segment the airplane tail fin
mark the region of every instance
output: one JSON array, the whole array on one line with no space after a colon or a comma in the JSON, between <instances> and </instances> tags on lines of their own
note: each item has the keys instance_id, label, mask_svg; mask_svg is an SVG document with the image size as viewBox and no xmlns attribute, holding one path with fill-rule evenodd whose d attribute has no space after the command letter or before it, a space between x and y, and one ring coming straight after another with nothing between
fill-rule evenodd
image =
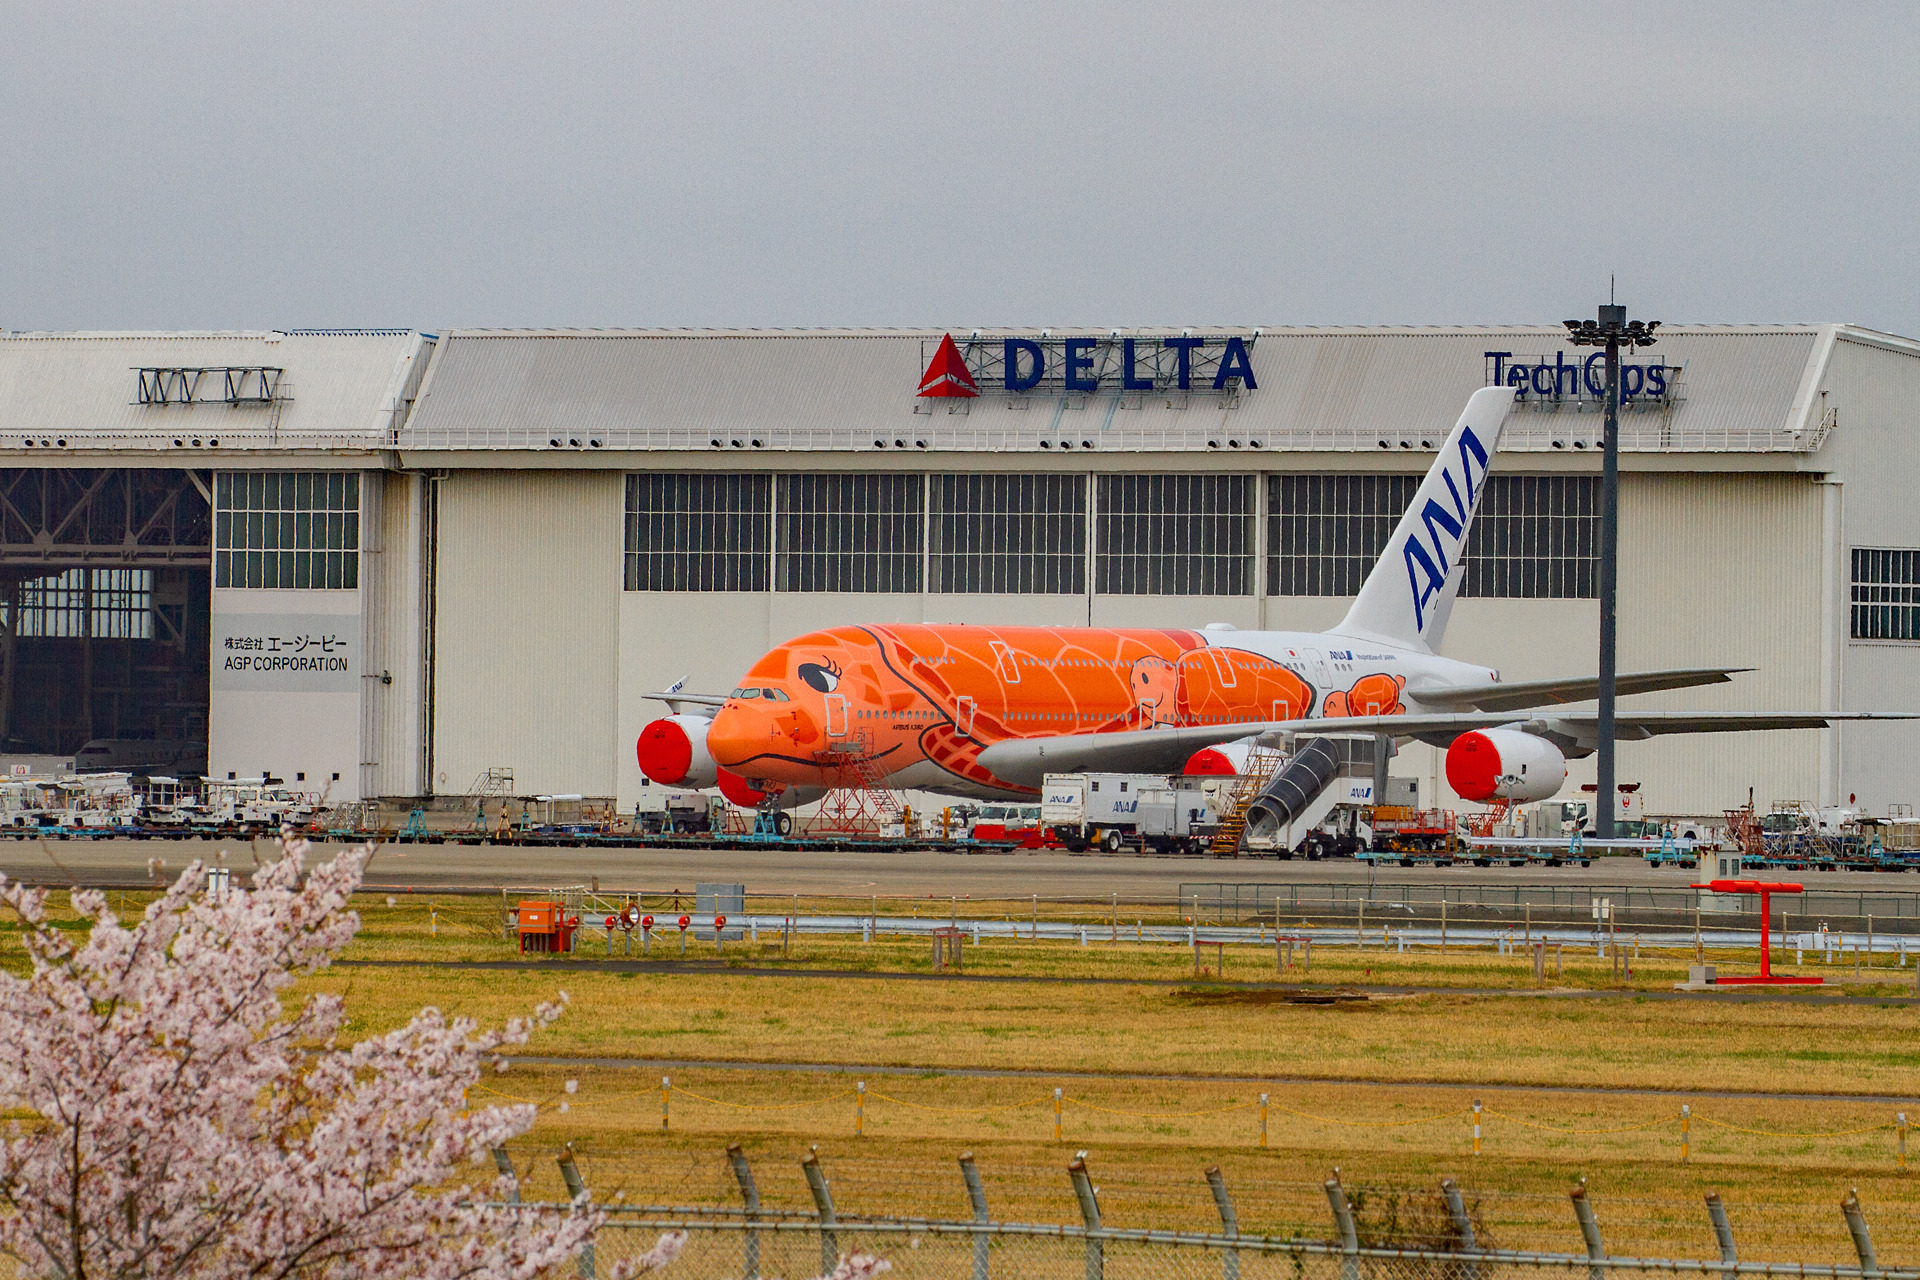
<instances>
[{"instance_id":1,"label":"airplane tail fin","mask_svg":"<svg viewBox=\"0 0 1920 1280\"><path fill-rule=\"evenodd\" d=\"M1337 633L1430 653L1439 647L1463 573L1463 558L1469 531L1487 482L1489 469L1515 393L1511 388L1487 387L1474 393L1341 624L1334 629Z\"/></svg>"}]
</instances>

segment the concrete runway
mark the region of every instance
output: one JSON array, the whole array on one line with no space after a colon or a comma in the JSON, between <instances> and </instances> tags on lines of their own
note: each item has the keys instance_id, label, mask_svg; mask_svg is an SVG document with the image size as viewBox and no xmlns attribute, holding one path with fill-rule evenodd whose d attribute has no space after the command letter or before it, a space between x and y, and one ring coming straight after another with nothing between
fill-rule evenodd
<instances>
[{"instance_id":1,"label":"concrete runway","mask_svg":"<svg viewBox=\"0 0 1920 1280\"><path fill-rule=\"evenodd\" d=\"M870 852L804 852L787 849L540 849L424 844L387 845L377 850L367 874L368 888L499 891L597 883L605 891L689 890L698 881L744 882L750 893L970 895L976 897L1103 897L1115 893L1136 901L1175 897L1181 883L1437 885L1441 884L1682 887L1697 879L1693 870L1651 867L1638 857L1597 858L1593 867L1385 868L1373 872L1350 860L1326 861L1144 857L1054 852L974 854ZM149 859L160 859L169 873L225 849L227 866L244 871L278 853L272 840L165 840L0 840L0 873L23 882L61 887L76 884L150 884ZM1767 876L1850 893L1920 893L1920 881L1898 873L1808 872ZM328 859L343 846L322 846L317 856Z\"/></svg>"}]
</instances>

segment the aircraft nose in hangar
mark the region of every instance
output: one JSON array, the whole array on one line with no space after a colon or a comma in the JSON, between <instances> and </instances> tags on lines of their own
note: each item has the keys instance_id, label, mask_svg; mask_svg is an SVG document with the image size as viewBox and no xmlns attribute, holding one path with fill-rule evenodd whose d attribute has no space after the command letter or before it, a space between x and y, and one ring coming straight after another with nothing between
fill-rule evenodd
<instances>
[{"instance_id":1,"label":"aircraft nose in hangar","mask_svg":"<svg viewBox=\"0 0 1920 1280\"><path fill-rule=\"evenodd\" d=\"M741 768L756 760L810 753L817 748L820 738L819 727L805 710L791 703L734 701L724 706L714 720L708 734L709 749L717 763L726 768Z\"/></svg>"},{"instance_id":2,"label":"aircraft nose in hangar","mask_svg":"<svg viewBox=\"0 0 1920 1280\"><path fill-rule=\"evenodd\" d=\"M758 708L752 708L736 703L730 703L720 709L708 731L708 748L716 763L723 767L734 768L765 750L770 737L766 714Z\"/></svg>"}]
</instances>

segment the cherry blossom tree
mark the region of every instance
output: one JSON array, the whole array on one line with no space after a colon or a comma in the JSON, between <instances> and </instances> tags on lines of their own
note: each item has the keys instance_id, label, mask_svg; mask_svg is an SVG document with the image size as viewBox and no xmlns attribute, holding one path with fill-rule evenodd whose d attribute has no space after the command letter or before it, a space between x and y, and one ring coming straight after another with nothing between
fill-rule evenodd
<instances>
[{"instance_id":1,"label":"cherry blossom tree","mask_svg":"<svg viewBox=\"0 0 1920 1280\"><path fill-rule=\"evenodd\" d=\"M482 1203L489 1195L454 1183L462 1168L533 1125L533 1106L471 1106L467 1094L496 1054L560 1015L556 1004L493 1031L428 1007L397 1031L343 1044L341 1000L320 994L283 1006L289 984L333 960L359 927L348 906L369 851L353 851L308 871L304 841L286 840L280 860L256 874L252 888L210 894L196 862L131 925L119 920L100 891L73 890L72 906L92 926L83 938L48 923L45 891L0 883L0 900L18 914L31 972L0 974L0 1098L19 1118L0 1137L0 1253L16 1260L21 1274L65 1280L306 1280L525 1280L569 1262L601 1222L584 1200L562 1212L509 1211ZM665 1239L645 1256L651 1266L670 1261L680 1242Z\"/></svg>"}]
</instances>

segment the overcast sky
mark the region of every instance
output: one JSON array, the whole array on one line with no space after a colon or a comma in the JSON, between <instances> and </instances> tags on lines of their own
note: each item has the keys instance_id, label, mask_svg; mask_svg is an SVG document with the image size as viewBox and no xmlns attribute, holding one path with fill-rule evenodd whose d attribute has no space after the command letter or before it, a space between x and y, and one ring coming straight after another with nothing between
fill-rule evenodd
<instances>
[{"instance_id":1,"label":"overcast sky","mask_svg":"<svg viewBox=\"0 0 1920 1280\"><path fill-rule=\"evenodd\" d=\"M0 79L0 327L15 329L541 326L886 326L1552 323L1604 301L1610 271L1633 314L1683 322L1847 321L1920 336L1920 8L1910 4L1254 5L1207 3L785 5L198 3L5 4L6 72Z\"/></svg>"}]
</instances>

